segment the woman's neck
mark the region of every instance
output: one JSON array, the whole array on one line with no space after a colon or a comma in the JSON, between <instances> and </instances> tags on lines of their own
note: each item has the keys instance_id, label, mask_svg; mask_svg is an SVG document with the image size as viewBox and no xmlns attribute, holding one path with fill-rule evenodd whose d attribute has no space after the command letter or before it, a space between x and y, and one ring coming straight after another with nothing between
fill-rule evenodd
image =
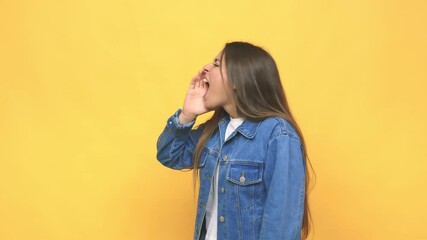
<instances>
[{"instance_id":1,"label":"woman's neck","mask_svg":"<svg viewBox=\"0 0 427 240\"><path fill-rule=\"evenodd\" d=\"M230 117L234 119L238 118L242 118L237 114L237 109L235 105L227 105L223 107L226 112L227 112Z\"/></svg>"}]
</instances>

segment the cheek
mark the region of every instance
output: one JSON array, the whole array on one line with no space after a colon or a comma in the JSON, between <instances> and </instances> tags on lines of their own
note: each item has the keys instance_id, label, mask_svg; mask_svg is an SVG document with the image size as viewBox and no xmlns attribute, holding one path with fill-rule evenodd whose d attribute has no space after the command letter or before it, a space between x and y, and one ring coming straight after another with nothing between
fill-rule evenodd
<instances>
[{"instance_id":1,"label":"cheek","mask_svg":"<svg viewBox=\"0 0 427 240\"><path fill-rule=\"evenodd\" d=\"M218 89L219 87L223 88L223 87L226 82L224 81L219 73L219 71L217 74L213 75L213 83Z\"/></svg>"}]
</instances>

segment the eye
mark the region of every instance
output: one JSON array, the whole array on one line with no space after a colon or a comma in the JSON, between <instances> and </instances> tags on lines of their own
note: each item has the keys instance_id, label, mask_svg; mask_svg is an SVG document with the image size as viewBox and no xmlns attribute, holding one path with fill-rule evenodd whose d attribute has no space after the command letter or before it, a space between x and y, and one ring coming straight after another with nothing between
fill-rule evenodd
<instances>
[{"instance_id":1,"label":"eye","mask_svg":"<svg viewBox=\"0 0 427 240\"><path fill-rule=\"evenodd\" d=\"M221 62L220 61L218 58L215 58L213 62L213 66L216 67L220 67Z\"/></svg>"}]
</instances>

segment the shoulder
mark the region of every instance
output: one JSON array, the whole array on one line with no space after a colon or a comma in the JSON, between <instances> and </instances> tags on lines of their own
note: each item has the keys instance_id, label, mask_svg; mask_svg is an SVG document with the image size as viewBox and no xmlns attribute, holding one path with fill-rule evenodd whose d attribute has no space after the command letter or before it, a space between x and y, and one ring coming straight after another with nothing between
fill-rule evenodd
<instances>
[{"instance_id":1,"label":"shoulder","mask_svg":"<svg viewBox=\"0 0 427 240\"><path fill-rule=\"evenodd\" d=\"M297 132L290 122L289 123L286 119L279 117L268 117L260 122L258 131L260 131L266 133L268 132L270 136L269 137L270 140L275 138L279 136L288 136L297 140L300 141L300 138Z\"/></svg>"}]
</instances>

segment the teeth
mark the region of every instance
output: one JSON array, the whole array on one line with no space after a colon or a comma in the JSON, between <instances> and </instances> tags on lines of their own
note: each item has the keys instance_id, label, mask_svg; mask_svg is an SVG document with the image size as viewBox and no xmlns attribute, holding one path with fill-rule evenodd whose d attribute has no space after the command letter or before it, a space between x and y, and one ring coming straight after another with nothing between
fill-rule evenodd
<instances>
[{"instance_id":1,"label":"teeth","mask_svg":"<svg viewBox=\"0 0 427 240\"><path fill-rule=\"evenodd\" d=\"M209 83L208 82L208 81L205 77L203 80L203 82Z\"/></svg>"}]
</instances>

